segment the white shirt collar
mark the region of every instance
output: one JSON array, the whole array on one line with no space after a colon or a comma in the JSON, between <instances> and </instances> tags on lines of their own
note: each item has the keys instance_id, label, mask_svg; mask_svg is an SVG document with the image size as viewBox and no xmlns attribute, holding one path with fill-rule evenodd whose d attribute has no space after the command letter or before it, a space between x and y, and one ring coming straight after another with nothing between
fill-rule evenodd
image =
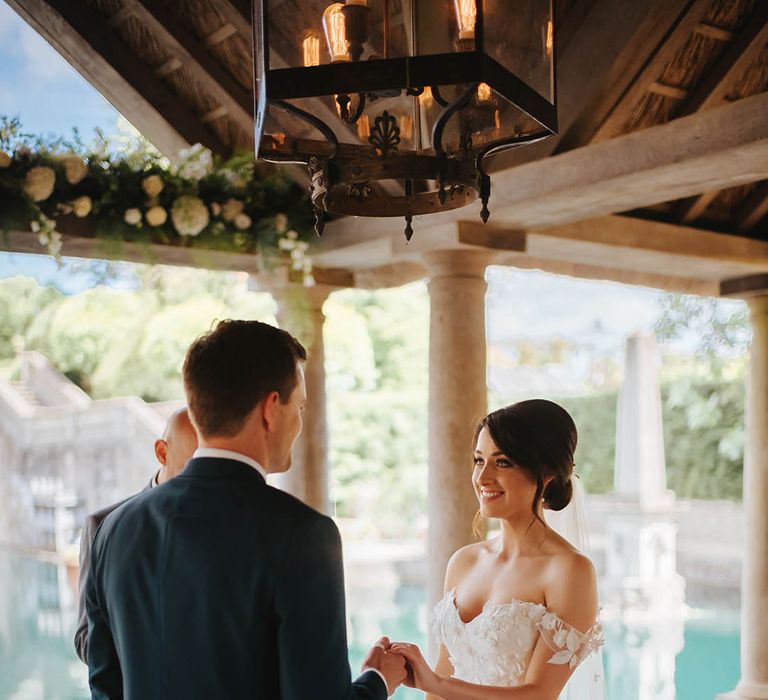
<instances>
[{"instance_id":1,"label":"white shirt collar","mask_svg":"<svg viewBox=\"0 0 768 700\"><path fill-rule=\"evenodd\" d=\"M237 452L225 449L205 447L198 447L194 453L193 458L209 457L239 461L250 466L260 473L266 481L267 474L263 467L255 460L247 456Z\"/></svg>"}]
</instances>

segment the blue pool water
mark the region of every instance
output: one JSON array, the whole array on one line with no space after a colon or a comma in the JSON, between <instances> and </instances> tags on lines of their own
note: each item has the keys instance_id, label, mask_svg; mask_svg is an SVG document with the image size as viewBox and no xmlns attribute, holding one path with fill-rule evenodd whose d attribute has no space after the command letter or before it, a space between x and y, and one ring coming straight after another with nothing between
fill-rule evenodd
<instances>
[{"instance_id":1,"label":"blue pool water","mask_svg":"<svg viewBox=\"0 0 768 700\"><path fill-rule=\"evenodd\" d=\"M0 700L84 700L88 697L86 669L75 656L71 642L75 619L74 601L65 571L60 567L24 558L0 549ZM738 619L734 613L703 611L681 625L651 629L628 626L618 621L609 621L606 626L605 668L608 700L636 700L640 698L674 700L708 700L735 686L739 675ZM350 660L353 671L357 670L369 645L382 635L423 644L426 632L426 609L423 590L415 587L402 587L395 592L369 592L349 591L350 639ZM416 700L424 695L402 687L393 697L397 700Z\"/></svg>"}]
</instances>

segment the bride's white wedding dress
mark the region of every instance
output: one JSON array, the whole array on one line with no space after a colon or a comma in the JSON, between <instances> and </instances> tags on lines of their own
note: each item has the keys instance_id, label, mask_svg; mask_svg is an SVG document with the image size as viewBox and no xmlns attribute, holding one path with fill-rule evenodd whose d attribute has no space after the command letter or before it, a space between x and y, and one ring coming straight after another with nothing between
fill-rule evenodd
<instances>
[{"instance_id":1,"label":"bride's white wedding dress","mask_svg":"<svg viewBox=\"0 0 768 700\"><path fill-rule=\"evenodd\" d=\"M472 683L501 687L512 687L522 684L536 642L540 634L555 653L548 663L576 666L596 651L603 643L602 625L598 621L589 631L580 632L563 621L541 604L517 600L499 605L486 606L478 616L466 623L462 620L456 604L456 593L454 588L435 607L433 637L447 648L454 671L454 677Z\"/></svg>"}]
</instances>

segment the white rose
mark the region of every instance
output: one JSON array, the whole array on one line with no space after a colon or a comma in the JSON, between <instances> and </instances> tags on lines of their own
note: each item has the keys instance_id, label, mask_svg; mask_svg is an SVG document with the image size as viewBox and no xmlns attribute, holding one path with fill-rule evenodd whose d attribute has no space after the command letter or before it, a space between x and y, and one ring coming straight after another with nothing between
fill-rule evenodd
<instances>
[{"instance_id":1,"label":"white rose","mask_svg":"<svg viewBox=\"0 0 768 700\"><path fill-rule=\"evenodd\" d=\"M75 215L80 218L88 216L92 209L92 199L88 196L81 196L72 201L72 209Z\"/></svg>"},{"instance_id":2,"label":"white rose","mask_svg":"<svg viewBox=\"0 0 768 700\"><path fill-rule=\"evenodd\" d=\"M142 187L145 193L151 198L157 197L161 193L164 188L164 183L162 179L159 175L151 175L146 177L142 181Z\"/></svg>"},{"instance_id":3,"label":"white rose","mask_svg":"<svg viewBox=\"0 0 768 700\"><path fill-rule=\"evenodd\" d=\"M179 170L179 174L183 177L199 180L211 172L213 165L213 157L210 150L198 143L187 149L182 149L179 153L180 157L183 162Z\"/></svg>"},{"instance_id":4,"label":"white rose","mask_svg":"<svg viewBox=\"0 0 768 700\"><path fill-rule=\"evenodd\" d=\"M23 186L24 192L32 199L37 202L46 200L52 194L55 184L55 173L51 168L44 166L35 166L27 172Z\"/></svg>"},{"instance_id":5,"label":"white rose","mask_svg":"<svg viewBox=\"0 0 768 700\"><path fill-rule=\"evenodd\" d=\"M191 196L181 196L175 200L172 208L171 215L174 226L180 235L185 236L196 236L209 224L209 213L208 209L203 201L197 197Z\"/></svg>"},{"instance_id":6,"label":"white rose","mask_svg":"<svg viewBox=\"0 0 768 700\"><path fill-rule=\"evenodd\" d=\"M5 152L0 150L0 168L7 168L11 165L12 160L11 156Z\"/></svg>"},{"instance_id":7,"label":"white rose","mask_svg":"<svg viewBox=\"0 0 768 700\"><path fill-rule=\"evenodd\" d=\"M217 217L221 214L222 210L222 209L221 205L217 202L213 202L210 206L211 212L213 216Z\"/></svg>"},{"instance_id":8,"label":"white rose","mask_svg":"<svg viewBox=\"0 0 768 700\"><path fill-rule=\"evenodd\" d=\"M73 185L80 183L88 173L88 165L78 156L73 154L65 157L62 161L65 169L65 175L68 183Z\"/></svg>"},{"instance_id":9,"label":"white rose","mask_svg":"<svg viewBox=\"0 0 768 700\"><path fill-rule=\"evenodd\" d=\"M141 211L137 208L130 208L125 211L124 216L124 221L128 224L134 226L138 225L142 221L142 216Z\"/></svg>"},{"instance_id":10,"label":"white rose","mask_svg":"<svg viewBox=\"0 0 768 700\"><path fill-rule=\"evenodd\" d=\"M242 201L231 198L225 202L222 208L222 217L225 221L232 222L237 216L243 212L244 208L244 204Z\"/></svg>"},{"instance_id":11,"label":"white rose","mask_svg":"<svg viewBox=\"0 0 768 700\"><path fill-rule=\"evenodd\" d=\"M280 213L275 216L275 227L278 233L284 233L287 229L288 223L288 219L286 215L282 213Z\"/></svg>"},{"instance_id":12,"label":"white rose","mask_svg":"<svg viewBox=\"0 0 768 700\"><path fill-rule=\"evenodd\" d=\"M167 220L167 212L162 206L154 206L147 211L145 217L148 224L152 226L162 226Z\"/></svg>"},{"instance_id":13,"label":"white rose","mask_svg":"<svg viewBox=\"0 0 768 700\"><path fill-rule=\"evenodd\" d=\"M246 213L240 213L234 220L234 224L238 229L242 230L246 230L250 228L252 224L252 219Z\"/></svg>"}]
</instances>

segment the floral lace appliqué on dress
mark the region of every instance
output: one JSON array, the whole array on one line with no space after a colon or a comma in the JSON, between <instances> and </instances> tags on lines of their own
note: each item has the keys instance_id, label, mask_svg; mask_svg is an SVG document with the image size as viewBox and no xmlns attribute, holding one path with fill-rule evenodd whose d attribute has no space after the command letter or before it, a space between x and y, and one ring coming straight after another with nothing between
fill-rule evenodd
<instances>
[{"instance_id":1,"label":"floral lace appliqu\u00e9 on dress","mask_svg":"<svg viewBox=\"0 0 768 700\"><path fill-rule=\"evenodd\" d=\"M601 622L597 621L590 629L582 633L566 623L541 604L517 600L485 608L478 616L466 623L461 619L456 603L456 590L452 589L434 608L434 638L447 648L456 678L472 683L502 687L512 687L522 684L534 646L540 634L550 648L555 652L548 664L569 664L573 668L604 644Z\"/></svg>"}]
</instances>

